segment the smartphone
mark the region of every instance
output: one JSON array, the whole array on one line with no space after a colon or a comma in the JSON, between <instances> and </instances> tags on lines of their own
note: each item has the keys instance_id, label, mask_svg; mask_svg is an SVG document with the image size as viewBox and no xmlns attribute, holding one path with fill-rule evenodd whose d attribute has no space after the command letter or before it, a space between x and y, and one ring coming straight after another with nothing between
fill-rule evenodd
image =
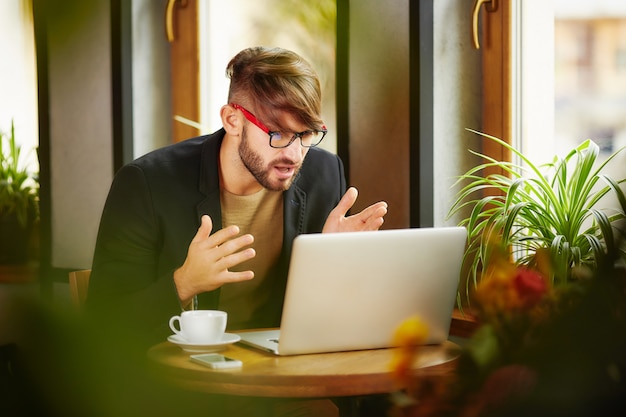
<instances>
[{"instance_id":1,"label":"smartphone","mask_svg":"<svg viewBox=\"0 0 626 417\"><path fill-rule=\"evenodd\" d=\"M214 369L227 369L238 368L242 367L242 362L239 360L233 359L220 354L214 353L204 354L190 355L191 360Z\"/></svg>"}]
</instances>

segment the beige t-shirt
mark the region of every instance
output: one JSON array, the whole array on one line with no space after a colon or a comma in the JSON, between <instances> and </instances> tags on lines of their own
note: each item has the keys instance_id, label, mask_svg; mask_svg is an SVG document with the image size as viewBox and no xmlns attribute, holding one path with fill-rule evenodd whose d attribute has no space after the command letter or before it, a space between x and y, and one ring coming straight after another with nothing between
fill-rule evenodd
<instances>
[{"instance_id":1,"label":"beige t-shirt","mask_svg":"<svg viewBox=\"0 0 626 417\"><path fill-rule=\"evenodd\" d=\"M224 190L221 191L221 199L222 221L223 227L234 225L240 226L241 234L251 233L254 237L254 242L252 246L256 252L255 258L230 269L234 271L253 270L256 276L250 281L222 285L221 289L219 309L228 312L228 329L241 329L246 327L246 323L253 318L256 311L269 301L272 285L268 272L277 261L280 255L283 239L283 193L264 189L254 194L245 196L235 195Z\"/></svg>"}]
</instances>

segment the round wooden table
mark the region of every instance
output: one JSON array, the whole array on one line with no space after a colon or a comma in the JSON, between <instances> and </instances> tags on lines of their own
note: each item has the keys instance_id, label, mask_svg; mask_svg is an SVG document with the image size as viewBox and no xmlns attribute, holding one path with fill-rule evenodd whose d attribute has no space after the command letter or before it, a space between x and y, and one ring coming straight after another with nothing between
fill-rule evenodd
<instances>
[{"instance_id":1,"label":"round wooden table","mask_svg":"<svg viewBox=\"0 0 626 417\"><path fill-rule=\"evenodd\" d=\"M215 370L191 361L189 352L183 351L179 346L166 342L152 346L148 353L160 376L182 388L208 393L263 397L304 398L350 397L394 392L403 388L391 375L391 363L395 348L290 356L278 356L238 344L230 345L220 351L223 355L243 361L243 366L238 369ZM422 377L443 377L453 371L455 359L460 355L460 346L447 340L443 345L421 346L413 367Z\"/></svg>"}]
</instances>

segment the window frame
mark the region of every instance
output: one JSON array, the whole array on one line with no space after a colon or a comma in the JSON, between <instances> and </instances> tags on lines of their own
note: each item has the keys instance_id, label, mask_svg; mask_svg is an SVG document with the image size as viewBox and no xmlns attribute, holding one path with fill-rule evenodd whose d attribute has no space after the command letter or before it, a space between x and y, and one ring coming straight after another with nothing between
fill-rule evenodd
<instances>
[{"instance_id":1,"label":"window frame","mask_svg":"<svg viewBox=\"0 0 626 417\"><path fill-rule=\"evenodd\" d=\"M482 23L482 36L480 47L482 53L483 81L482 132L496 137L510 144L514 144L512 126L512 26L512 0L498 0L496 10L490 12L485 9L481 11ZM512 156L509 150L488 139L482 141L483 153L497 160L506 161L511 161ZM492 168L485 170L484 175L498 173L505 174L502 170Z\"/></svg>"}]
</instances>

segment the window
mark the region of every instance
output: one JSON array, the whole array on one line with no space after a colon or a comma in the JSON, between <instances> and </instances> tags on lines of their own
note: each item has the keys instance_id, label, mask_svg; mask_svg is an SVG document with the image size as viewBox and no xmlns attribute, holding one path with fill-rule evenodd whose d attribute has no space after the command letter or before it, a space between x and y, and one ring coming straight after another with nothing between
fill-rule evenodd
<instances>
[{"instance_id":1,"label":"window","mask_svg":"<svg viewBox=\"0 0 626 417\"><path fill-rule=\"evenodd\" d=\"M15 126L15 133L18 144L22 146L22 155L32 171L38 171L37 153L29 151L37 147L38 143L37 98L37 87L33 23L32 4L30 0L20 0L18 1L0 2L0 49L1 53L0 64L0 121L0 131L8 133L13 119Z\"/></svg>"},{"instance_id":2,"label":"window","mask_svg":"<svg viewBox=\"0 0 626 417\"><path fill-rule=\"evenodd\" d=\"M622 1L602 2L600 6L596 0L580 0L573 2L556 1L554 10L555 40L554 56L555 62L555 85L554 92L555 114L555 139L568 149L587 138L591 138L598 144L605 155L609 154L621 146L626 145L626 66L624 61L626 50L626 7Z\"/></svg>"},{"instance_id":3,"label":"window","mask_svg":"<svg viewBox=\"0 0 626 417\"><path fill-rule=\"evenodd\" d=\"M626 144L626 3L618 0L564 0L540 1L501 0L498 13L504 13L510 7L510 20L500 17L506 26L505 33L510 34L510 52L505 49L496 52L502 55L491 58L494 62L510 60L510 85L501 84L502 90L497 88L485 94L491 97L503 94L509 89L511 106L511 130L502 130L503 138L507 138L535 162L545 162L556 154L561 154L590 137L599 145L606 155ZM484 65L484 80L493 79L494 66ZM498 29L487 20L486 33ZM494 115L484 109L482 118L487 120ZM508 111L505 105L501 113Z\"/></svg>"}]
</instances>

